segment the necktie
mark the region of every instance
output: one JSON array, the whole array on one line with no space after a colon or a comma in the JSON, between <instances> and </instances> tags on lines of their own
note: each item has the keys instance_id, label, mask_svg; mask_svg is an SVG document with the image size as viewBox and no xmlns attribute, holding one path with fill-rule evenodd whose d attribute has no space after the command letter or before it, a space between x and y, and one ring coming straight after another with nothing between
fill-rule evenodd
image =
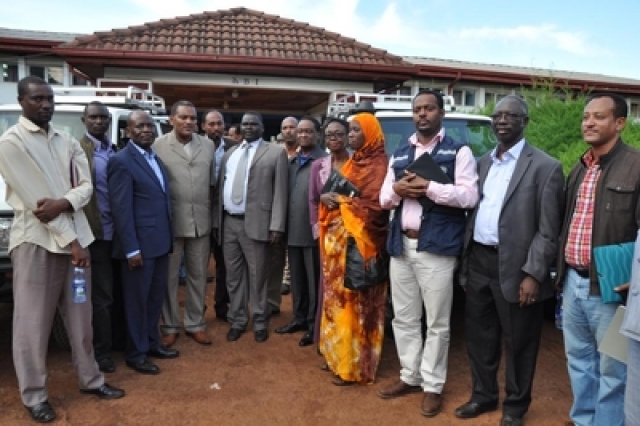
<instances>
[{"instance_id":1,"label":"necktie","mask_svg":"<svg viewBox=\"0 0 640 426\"><path fill-rule=\"evenodd\" d=\"M244 144L239 148L242 150L240 158L236 167L233 184L232 186L231 199L234 204L241 204L244 199L244 190L246 174L247 174L249 153L249 144Z\"/></svg>"}]
</instances>

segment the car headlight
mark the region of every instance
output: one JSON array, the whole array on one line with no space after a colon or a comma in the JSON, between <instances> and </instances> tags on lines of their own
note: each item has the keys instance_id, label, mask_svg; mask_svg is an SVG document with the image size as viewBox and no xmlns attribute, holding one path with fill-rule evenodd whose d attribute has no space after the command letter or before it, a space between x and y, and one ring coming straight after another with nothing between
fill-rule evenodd
<instances>
[{"instance_id":1,"label":"car headlight","mask_svg":"<svg viewBox=\"0 0 640 426\"><path fill-rule=\"evenodd\" d=\"M0 218L0 252L6 252L8 251L10 235L10 230L12 222L12 218L8 218L4 217L5 218Z\"/></svg>"}]
</instances>

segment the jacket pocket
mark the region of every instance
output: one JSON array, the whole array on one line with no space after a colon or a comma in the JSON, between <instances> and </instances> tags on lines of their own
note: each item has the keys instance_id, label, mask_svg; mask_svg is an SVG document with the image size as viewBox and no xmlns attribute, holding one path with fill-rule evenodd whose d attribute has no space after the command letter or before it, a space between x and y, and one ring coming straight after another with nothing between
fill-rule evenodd
<instances>
[{"instance_id":1,"label":"jacket pocket","mask_svg":"<svg viewBox=\"0 0 640 426\"><path fill-rule=\"evenodd\" d=\"M606 184L605 201L605 207L606 211L631 211L634 207L635 186L628 183L612 182Z\"/></svg>"}]
</instances>

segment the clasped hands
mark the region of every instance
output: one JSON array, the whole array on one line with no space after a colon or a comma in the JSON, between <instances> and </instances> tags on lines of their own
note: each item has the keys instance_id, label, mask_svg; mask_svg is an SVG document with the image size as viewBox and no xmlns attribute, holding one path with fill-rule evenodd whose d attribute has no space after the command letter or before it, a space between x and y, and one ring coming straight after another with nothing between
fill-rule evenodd
<instances>
[{"instance_id":1,"label":"clasped hands","mask_svg":"<svg viewBox=\"0 0 640 426\"><path fill-rule=\"evenodd\" d=\"M405 175L393 184L393 191L399 196L403 198L411 198L416 199L425 196L431 181L425 179L414 173L405 170Z\"/></svg>"}]
</instances>

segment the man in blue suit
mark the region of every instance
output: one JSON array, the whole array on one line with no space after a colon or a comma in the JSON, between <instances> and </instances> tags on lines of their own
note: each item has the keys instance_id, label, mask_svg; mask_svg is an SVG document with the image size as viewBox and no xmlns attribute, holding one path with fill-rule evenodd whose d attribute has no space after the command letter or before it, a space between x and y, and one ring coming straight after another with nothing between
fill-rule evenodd
<instances>
[{"instance_id":1,"label":"man in blue suit","mask_svg":"<svg viewBox=\"0 0 640 426\"><path fill-rule=\"evenodd\" d=\"M115 229L114 244L114 257L122 260L122 276L127 332L127 340L125 352L126 364L137 372L145 374L159 374L159 367L146 358L176 358L179 351L161 346L159 339L158 323L168 283L168 255L172 248L171 211L168 179L164 166L151 147L156 137L155 124L149 114L143 111L135 111L129 114L127 132L130 142L108 162L108 190Z\"/></svg>"}]
</instances>

